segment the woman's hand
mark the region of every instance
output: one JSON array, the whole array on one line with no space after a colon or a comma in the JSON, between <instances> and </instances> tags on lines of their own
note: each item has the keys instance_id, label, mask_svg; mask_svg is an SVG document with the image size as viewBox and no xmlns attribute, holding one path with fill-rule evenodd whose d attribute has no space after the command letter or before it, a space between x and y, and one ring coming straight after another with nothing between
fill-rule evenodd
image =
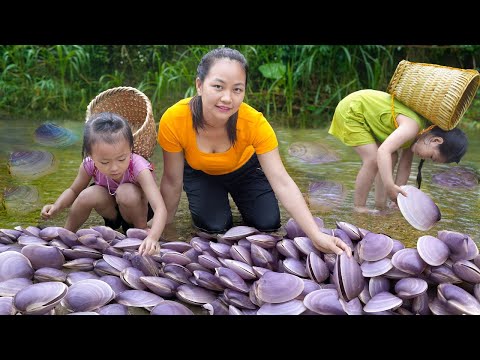
<instances>
[{"instance_id":1,"label":"woman's hand","mask_svg":"<svg viewBox=\"0 0 480 360\"><path fill-rule=\"evenodd\" d=\"M150 236L147 236L140 245L138 251L139 255L151 255L158 254L160 249L160 246L157 240Z\"/></svg>"},{"instance_id":2,"label":"woman's hand","mask_svg":"<svg viewBox=\"0 0 480 360\"><path fill-rule=\"evenodd\" d=\"M314 246L319 250L325 253L334 253L340 255L345 251L348 257L352 257L352 251L350 247L340 239L320 232L318 232L318 237L311 239Z\"/></svg>"}]
</instances>

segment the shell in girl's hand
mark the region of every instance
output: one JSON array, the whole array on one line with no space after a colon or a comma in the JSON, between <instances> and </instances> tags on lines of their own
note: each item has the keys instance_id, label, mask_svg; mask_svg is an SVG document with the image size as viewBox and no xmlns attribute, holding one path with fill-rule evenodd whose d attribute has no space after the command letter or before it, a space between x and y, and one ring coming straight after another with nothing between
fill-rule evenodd
<instances>
[{"instance_id":1,"label":"shell in girl's hand","mask_svg":"<svg viewBox=\"0 0 480 360\"><path fill-rule=\"evenodd\" d=\"M406 197L399 193L397 197L397 202L400 210L405 219L415 228L422 231L426 231L433 227L441 218L441 213L439 208L429 196L416 187L409 185L405 185L400 187L407 192L407 197Z\"/></svg>"}]
</instances>

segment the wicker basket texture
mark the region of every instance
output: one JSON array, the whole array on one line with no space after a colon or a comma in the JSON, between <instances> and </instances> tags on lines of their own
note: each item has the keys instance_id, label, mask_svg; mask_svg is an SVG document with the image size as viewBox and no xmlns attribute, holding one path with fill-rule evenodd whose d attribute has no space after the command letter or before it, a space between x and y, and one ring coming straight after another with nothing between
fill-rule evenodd
<instances>
[{"instance_id":1,"label":"wicker basket texture","mask_svg":"<svg viewBox=\"0 0 480 360\"><path fill-rule=\"evenodd\" d=\"M151 103L149 99L144 93L133 87L116 87L104 91L96 96L90 103L87 108L86 115L86 122L92 114L103 112L112 112L120 115L126 119L129 123L134 137L134 145L133 152L147 159L151 157L157 143L157 133Z\"/></svg>"},{"instance_id":2,"label":"wicker basket texture","mask_svg":"<svg viewBox=\"0 0 480 360\"><path fill-rule=\"evenodd\" d=\"M444 130L450 130L455 128L473 101L480 83L480 73L475 70L454 68L432 64L418 63L402 60L398 65L387 88L387 92L413 110Z\"/></svg>"}]
</instances>

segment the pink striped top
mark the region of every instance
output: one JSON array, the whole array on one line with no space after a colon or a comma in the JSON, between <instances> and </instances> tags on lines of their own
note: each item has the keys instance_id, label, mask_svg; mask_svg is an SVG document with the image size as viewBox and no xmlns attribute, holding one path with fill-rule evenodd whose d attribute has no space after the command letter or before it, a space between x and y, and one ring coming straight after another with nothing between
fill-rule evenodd
<instances>
[{"instance_id":1,"label":"pink striped top","mask_svg":"<svg viewBox=\"0 0 480 360\"><path fill-rule=\"evenodd\" d=\"M132 153L128 169L125 172L122 179L119 183L100 172L96 167L93 160L89 157L87 157L83 160L83 164L84 168L88 175L93 177L96 185L99 185L107 188L108 186L110 192L114 194L120 184L125 183L132 183L138 185L137 177L140 172L146 168L153 172L153 165L141 156L137 154Z\"/></svg>"}]
</instances>

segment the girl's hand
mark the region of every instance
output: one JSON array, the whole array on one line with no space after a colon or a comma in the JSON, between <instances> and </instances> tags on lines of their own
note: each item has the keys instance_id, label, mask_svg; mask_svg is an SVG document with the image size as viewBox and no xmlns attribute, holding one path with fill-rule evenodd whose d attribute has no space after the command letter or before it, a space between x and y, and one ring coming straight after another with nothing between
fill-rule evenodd
<instances>
[{"instance_id":1,"label":"girl's hand","mask_svg":"<svg viewBox=\"0 0 480 360\"><path fill-rule=\"evenodd\" d=\"M399 186L394 184L390 187L386 189L388 197L390 198L390 200L396 204L397 204L397 197L399 193L400 193L406 197L407 195L406 191L405 191Z\"/></svg>"},{"instance_id":2,"label":"girl's hand","mask_svg":"<svg viewBox=\"0 0 480 360\"><path fill-rule=\"evenodd\" d=\"M44 206L41 211L41 216L44 220L52 218L58 211L58 208L53 204L48 204Z\"/></svg>"},{"instance_id":3,"label":"girl's hand","mask_svg":"<svg viewBox=\"0 0 480 360\"><path fill-rule=\"evenodd\" d=\"M319 236L315 239L311 239L314 246L319 250L325 253L334 253L340 255L345 251L348 257L352 257L352 252L350 247L340 239L323 233L319 232Z\"/></svg>"},{"instance_id":4,"label":"girl's hand","mask_svg":"<svg viewBox=\"0 0 480 360\"><path fill-rule=\"evenodd\" d=\"M157 240L150 236L147 236L140 245L138 251L140 255L151 255L158 254L160 249L160 246Z\"/></svg>"}]
</instances>

